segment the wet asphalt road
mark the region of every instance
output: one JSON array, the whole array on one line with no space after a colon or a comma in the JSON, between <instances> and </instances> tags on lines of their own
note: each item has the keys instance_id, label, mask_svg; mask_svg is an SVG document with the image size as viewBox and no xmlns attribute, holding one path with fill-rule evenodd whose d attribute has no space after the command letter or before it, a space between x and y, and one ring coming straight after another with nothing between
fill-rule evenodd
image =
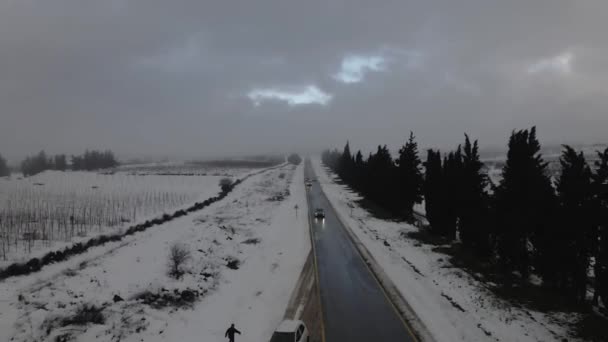
<instances>
[{"instance_id":1,"label":"wet asphalt road","mask_svg":"<svg viewBox=\"0 0 608 342\"><path fill-rule=\"evenodd\" d=\"M312 185L307 191L307 199L309 204L317 260L326 342L353 342L416 341L384 294L380 286L358 252L322 191L308 159L305 166L305 177L313 180ZM325 220L314 219L313 210L321 207L325 212Z\"/></svg>"}]
</instances>

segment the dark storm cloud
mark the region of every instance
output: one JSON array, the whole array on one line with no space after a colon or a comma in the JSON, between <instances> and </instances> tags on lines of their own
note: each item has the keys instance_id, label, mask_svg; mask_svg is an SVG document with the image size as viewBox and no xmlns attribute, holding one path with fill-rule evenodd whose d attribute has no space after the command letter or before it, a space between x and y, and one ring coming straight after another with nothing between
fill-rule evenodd
<instances>
[{"instance_id":1,"label":"dark storm cloud","mask_svg":"<svg viewBox=\"0 0 608 342\"><path fill-rule=\"evenodd\" d=\"M25 0L0 3L0 153L15 157L44 148L52 152L76 152L89 147L113 148L122 155L150 155L211 156L303 148L309 150L350 141L363 149L382 142L397 146L412 129L425 147L455 145L466 130L484 145L503 145L511 129L537 124L544 142L602 141L608 124L606 84L608 80L608 45L604 15L608 9L606 1L533 0L397 1L286 1L110 0ZM311 94L326 95L326 101L309 101Z\"/></svg>"}]
</instances>

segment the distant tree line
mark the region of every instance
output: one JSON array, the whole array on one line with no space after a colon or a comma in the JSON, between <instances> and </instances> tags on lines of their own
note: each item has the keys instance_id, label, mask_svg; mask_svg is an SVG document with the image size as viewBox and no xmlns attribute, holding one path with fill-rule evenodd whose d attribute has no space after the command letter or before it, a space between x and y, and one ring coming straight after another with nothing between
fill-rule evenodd
<instances>
[{"instance_id":1,"label":"distant tree line","mask_svg":"<svg viewBox=\"0 0 608 342\"><path fill-rule=\"evenodd\" d=\"M291 154L287 157L287 161L292 164L297 165L298 165L301 163L302 159L298 154L294 153L292 154Z\"/></svg>"},{"instance_id":2,"label":"distant tree line","mask_svg":"<svg viewBox=\"0 0 608 342\"><path fill-rule=\"evenodd\" d=\"M365 159L359 150L353 157L348 142L342 152L327 150L322 155L323 163L339 175L344 182L370 200L393 213L411 219L414 204L424 201L430 233L451 242L458 242L478 259L489 261L498 272L507 276L500 278L511 287L513 281L528 282L532 273L542 278L542 286L558 293L579 304L587 302L587 289L593 288L593 303L597 304L599 299L608 308L608 149L597 152L599 158L590 166L582 153L565 144L560 158L561 172L554 181L540 152L541 148L534 128L512 132L509 140L507 157L499 184L491 184L480 158L478 143L465 135L464 144L447 153L431 149L427 151L425 163L420 161L413 133L398 153L397 159L393 159L387 147L382 145Z\"/></svg>"},{"instance_id":3,"label":"distant tree line","mask_svg":"<svg viewBox=\"0 0 608 342\"><path fill-rule=\"evenodd\" d=\"M72 170L84 170L88 171L107 168L110 168L118 166L118 163L112 151L108 150L104 151L86 150L83 155L77 156L71 156L71 166Z\"/></svg>"},{"instance_id":4,"label":"distant tree line","mask_svg":"<svg viewBox=\"0 0 608 342\"><path fill-rule=\"evenodd\" d=\"M256 156L248 157L240 159L233 159L213 160L189 161L188 164L197 165L197 166L213 168L265 168L274 166L285 162L285 158L283 155L279 156L269 155L271 156Z\"/></svg>"},{"instance_id":5,"label":"distant tree line","mask_svg":"<svg viewBox=\"0 0 608 342\"><path fill-rule=\"evenodd\" d=\"M0 154L0 177L3 177L10 176L11 172L10 168L9 168L5 159Z\"/></svg>"},{"instance_id":6,"label":"distant tree line","mask_svg":"<svg viewBox=\"0 0 608 342\"><path fill-rule=\"evenodd\" d=\"M114 167L119 165L111 151L103 151L87 150L81 155L72 155L70 165L68 165L66 154L60 154L53 156L48 156L43 150L35 155L27 157L21 162L20 168L24 176L30 176L48 170L53 170L64 171L69 168L73 170L85 170L89 171L94 170Z\"/></svg>"},{"instance_id":7,"label":"distant tree line","mask_svg":"<svg viewBox=\"0 0 608 342\"><path fill-rule=\"evenodd\" d=\"M49 169L66 170L67 168L67 164L65 155L58 155L54 157L49 156L48 157L44 151L40 151L38 154L31 156L25 158L21 163L20 169L25 176L31 176Z\"/></svg>"}]
</instances>

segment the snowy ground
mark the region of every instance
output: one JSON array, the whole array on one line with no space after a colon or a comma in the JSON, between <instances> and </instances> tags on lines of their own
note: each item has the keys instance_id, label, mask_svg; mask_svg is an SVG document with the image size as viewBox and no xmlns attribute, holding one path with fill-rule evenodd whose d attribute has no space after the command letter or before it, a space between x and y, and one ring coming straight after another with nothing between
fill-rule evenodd
<instances>
[{"instance_id":1,"label":"snowy ground","mask_svg":"<svg viewBox=\"0 0 608 342\"><path fill-rule=\"evenodd\" d=\"M163 162L161 163L128 164L117 167L115 171L132 175L175 175L194 176L199 175L206 176L240 177L245 174L259 169L259 167L248 167L212 166L201 163L175 162Z\"/></svg>"},{"instance_id":2,"label":"snowy ground","mask_svg":"<svg viewBox=\"0 0 608 342\"><path fill-rule=\"evenodd\" d=\"M137 176L124 173L104 174L93 172L74 172L46 171L37 175L25 178L15 175L8 178L0 178L0 220L4 220L0 226L0 267L19 261L44 254L50 250L55 250L75 242L86 240L95 235L114 231L163 213L176 210L188 204L214 196L220 191L219 182L224 176L165 176L161 175ZM14 220L17 215L29 215L33 224L26 224L13 230L9 221ZM39 238L30 242L23 238L28 231L35 231ZM68 222L69 215L76 218L76 235L71 232L72 225ZM81 228L78 222L88 222Z\"/></svg>"},{"instance_id":3,"label":"snowy ground","mask_svg":"<svg viewBox=\"0 0 608 342\"><path fill-rule=\"evenodd\" d=\"M40 272L29 276L10 278L0 284L0 341L53 341L60 335L71 341L223 341L225 329L234 322L246 341L267 341L282 317L309 250L308 227L302 165L296 169L289 165L253 176L242 183L225 199L199 212L150 229L119 242L98 247L65 262L47 267ZM191 253L184 276L177 281L167 275L168 250L175 242L185 246ZM93 304L102 309L104 323L79 325L69 321L84 304ZM184 306L167 304L167 298L179 298L176 302ZM198 297L191 304L186 300L193 294ZM297 203L300 213L296 219L294 207ZM239 269L226 267L232 261Z\"/></svg>"},{"instance_id":4,"label":"snowy ground","mask_svg":"<svg viewBox=\"0 0 608 342\"><path fill-rule=\"evenodd\" d=\"M514 307L509 303L495 297L485 286L463 271L453 267L447 260L449 256L432 251L432 246L422 245L416 241L403 237L405 233L418 229L408 224L381 220L373 217L355 202L359 197L344 186L336 183L326 168L322 166L319 159L312 159L313 165L319 181L329 199L344 222L363 243L422 321L433 336L438 341L560 341L568 336L565 326L574 317L561 314L547 314Z\"/></svg>"}]
</instances>

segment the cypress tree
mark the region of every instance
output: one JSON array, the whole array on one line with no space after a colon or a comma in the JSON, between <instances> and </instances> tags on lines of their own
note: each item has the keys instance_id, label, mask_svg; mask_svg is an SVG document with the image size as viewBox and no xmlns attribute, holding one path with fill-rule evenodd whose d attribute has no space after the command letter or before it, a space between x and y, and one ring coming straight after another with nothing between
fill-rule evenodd
<instances>
[{"instance_id":1,"label":"cypress tree","mask_svg":"<svg viewBox=\"0 0 608 342\"><path fill-rule=\"evenodd\" d=\"M414 135L411 131L409 138L405 145L399 150L399 154L396 161L397 169L397 180L399 189L398 200L396 203L396 209L398 213L402 213L406 218L410 219L413 214L413 204L422 202L422 192L423 178L421 168L421 162L418 155L418 150Z\"/></svg>"},{"instance_id":2,"label":"cypress tree","mask_svg":"<svg viewBox=\"0 0 608 342\"><path fill-rule=\"evenodd\" d=\"M489 236L489 230L487 226L488 208L488 196L486 189L488 182L488 178L483 169L483 164L480 160L477 141L471 142L468 135L465 134L465 143L462 158L462 174L460 192L461 203L459 213L459 232L460 238L464 246L471 248L480 256L489 256L491 252Z\"/></svg>"},{"instance_id":3,"label":"cypress tree","mask_svg":"<svg viewBox=\"0 0 608 342\"><path fill-rule=\"evenodd\" d=\"M353 181L353 187L359 191L363 191L364 187L365 163L361 151L358 151L355 156L354 160Z\"/></svg>"},{"instance_id":4,"label":"cypress tree","mask_svg":"<svg viewBox=\"0 0 608 342\"><path fill-rule=\"evenodd\" d=\"M457 150L449 153L442 161L441 156L439 151L428 150L427 159L425 163L425 171L424 190L426 215L431 226L431 230L434 234L442 236L450 240L455 239L457 230L458 219L458 215L460 208L460 194L463 163L460 145Z\"/></svg>"},{"instance_id":5,"label":"cypress tree","mask_svg":"<svg viewBox=\"0 0 608 342\"><path fill-rule=\"evenodd\" d=\"M391 208L391 204L395 202L395 197L394 164L389 151L386 145L382 146L378 146L377 152L368 158L367 177L369 177L369 184L366 190L369 199L386 209Z\"/></svg>"},{"instance_id":6,"label":"cypress tree","mask_svg":"<svg viewBox=\"0 0 608 342\"><path fill-rule=\"evenodd\" d=\"M443 209L442 222L444 226L442 230L445 236L450 240L455 239L458 225L458 215L461 210L462 200L461 202L460 195L462 192L462 182L461 184L463 166L461 146L458 146L457 150L448 154L444 159L443 172L444 183L443 192Z\"/></svg>"},{"instance_id":7,"label":"cypress tree","mask_svg":"<svg viewBox=\"0 0 608 342\"><path fill-rule=\"evenodd\" d=\"M564 145L564 150L560 159L561 173L556 187L560 206L559 214L560 218L559 222L550 233L543 236L548 240L541 244L545 249L546 260L543 264L546 268L542 275L552 282L557 274L557 285L570 293L575 301L584 302L586 296L587 280L587 273L591 250L591 238L593 229L591 171L582 152L577 153L571 146ZM558 267L547 267L547 265L558 265Z\"/></svg>"},{"instance_id":8,"label":"cypress tree","mask_svg":"<svg viewBox=\"0 0 608 342\"><path fill-rule=\"evenodd\" d=\"M431 227L431 232L438 235L444 235L443 230L444 227L442 217L444 210L444 185L443 175L441 155L440 151L435 151L430 148L427 152L427 158L424 164L425 170L424 184L423 188L424 192L426 217Z\"/></svg>"},{"instance_id":9,"label":"cypress tree","mask_svg":"<svg viewBox=\"0 0 608 342\"><path fill-rule=\"evenodd\" d=\"M598 159L595 163L595 172L593 175L593 192L595 208L594 216L595 220L596 228L592 237L592 242L594 242L593 250L595 258L594 273L595 280L594 301L596 304L600 296L605 307L608 307L608 147L602 152L597 151Z\"/></svg>"},{"instance_id":10,"label":"cypress tree","mask_svg":"<svg viewBox=\"0 0 608 342\"><path fill-rule=\"evenodd\" d=\"M555 197L550 178L547 172L547 164L540 153L541 146L536 137L536 130L534 126L531 130L514 131L509 139L507 159L502 172L502 178L496 190L496 240L499 262L505 271L519 271L523 281L527 279L532 265L531 254L528 246L534 237L549 232L555 201Z\"/></svg>"},{"instance_id":11,"label":"cypress tree","mask_svg":"<svg viewBox=\"0 0 608 342\"><path fill-rule=\"evenodd\" d=\"M353 163L353 159L350 151L349 142L347 142L345 146L342 154L339 161L338 172L339 175L346 184L352 185Z\"/></svg>"}]
</instances>

